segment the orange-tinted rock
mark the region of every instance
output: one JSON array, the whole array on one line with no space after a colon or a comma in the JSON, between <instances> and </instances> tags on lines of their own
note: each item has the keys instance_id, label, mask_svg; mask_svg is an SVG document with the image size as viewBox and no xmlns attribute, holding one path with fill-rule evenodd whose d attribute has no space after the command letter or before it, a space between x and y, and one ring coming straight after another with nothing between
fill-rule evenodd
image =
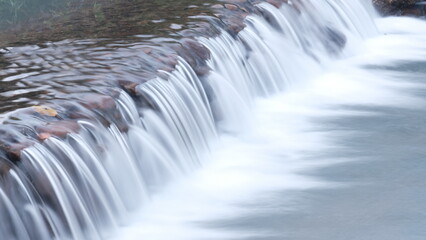
<instances>
[{"instance_id":1,"label":"orange-tinted rock","mask_svg":"<svg viewBox=\"0 0 426 240\"><path fill-rule=\"evenodd\" d=\"M37 112L41 114L49 116L54 117L58 115L57 111L49 107L45 106L33 106L32 108Z\"/></svg>"},{"instance_id":2,"label":"orange-tinted rock","mask_svg":"<svg viewBox=\"0 0 426 240\"><path fill-rule=\"evenodd\" d=\"M39 139L43 141L52 136L50 133L47 133L43 132L39 134L38 133Z\"/></svg>"}]
</instances>

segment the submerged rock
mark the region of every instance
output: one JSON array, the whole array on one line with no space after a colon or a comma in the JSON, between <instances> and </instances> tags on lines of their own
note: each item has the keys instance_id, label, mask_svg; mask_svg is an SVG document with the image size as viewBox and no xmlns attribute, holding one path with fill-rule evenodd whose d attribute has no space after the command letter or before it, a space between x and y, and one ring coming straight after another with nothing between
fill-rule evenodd
<instances>
[{"instance_id":1,"label":"submerged rock","mask_svg":"<svg viewBox=\"0 0 426 240\"><path fill-rule=\"evenodd\" d=\"M347 40L345 35L336 29L330 27L326 27L324 31L327 41L324 42L324 44L328 51L329 51L334 54L339 52L345 47Z\"/></svg>"},{"instance_id":2,"label":"submerged rock","mask_svg":"<svg viewBox=\"0 0 426 240\"><path fill-rule=\"evenodd\" d=\"M37 125L35 129L38 133L38 135L40 140L44 140L52 136L63 138L68 134L73 132L77 132L80 128L79 124L75 121L57 121L53 122L50 122L44 125L38 126Z\"/></svg>"}]
</instances>

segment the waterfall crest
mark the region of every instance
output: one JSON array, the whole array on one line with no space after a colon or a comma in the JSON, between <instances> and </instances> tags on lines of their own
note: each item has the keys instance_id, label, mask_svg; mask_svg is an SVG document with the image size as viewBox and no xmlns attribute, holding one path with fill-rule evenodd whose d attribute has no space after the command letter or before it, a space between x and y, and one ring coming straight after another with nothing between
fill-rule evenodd
<instances>
[{"instance_id":1,"label":"waterfall crest","mask_svg":"<svg viewBox=\"0 0 426 240\"><path fill-rule=\"evenodd\" d=\"M210 57L205 64L212 70L202 77L183 57L178 57L175 69L171 71L162 71L153 79L136 86L134 90L144 104L143 106L125 91L117 89L114 100L120 118L111 120L111 124L103 124L101 118L78 120L78 131L69 133L63 138L52 136L23 150L19 164L7 162L0 167L8 170L0 172L0 239L104 239L111 235L117 227L127 224L131 212L148 203L151 197L170 181L186 175L203 166L204 156L213 150L218 136L224 132L237 134L245 130L250 124L250 110L256 98L270 96L300 84L312 74L319 72L332 60L350 54L344 47L376 34L371 4L361 0L351 1L339 0L313 1L290 1L279 8L265 2L255 5L258 14L248 15L243 22L247 26L235 36L223 29L222 25L212 19L212 24L220 34L215 37L200 36L195 39L209 50ZM124 130L121 126L122 121L127 126Z\"/></svg>"}]
</instances>

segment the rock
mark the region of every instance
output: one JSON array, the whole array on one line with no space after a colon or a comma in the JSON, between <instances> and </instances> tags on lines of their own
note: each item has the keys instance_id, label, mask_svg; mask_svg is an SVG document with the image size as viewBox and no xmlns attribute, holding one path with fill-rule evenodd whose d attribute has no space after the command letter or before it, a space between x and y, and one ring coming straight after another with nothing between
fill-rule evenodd
<instances>
[{"instance_id":1,"label":"rock","mask_svg":"<svg viewBox=\"0 0 426 240\"><path fill-rule=\"evenodd\" d=\"M235 11L239 9L239 7L233 4L226 4L224 5L226 9L228 9L232 11Z\"/></svg>"},{"instance_id":2,"label":"rock","mask_svg":"<svg viewBox=\"0 0 426 240\"><path fill-rule=\"evenodd\" d=\"M96 94L84 94L79 97L82 105L90 109L111 110L115 109L116 105L115 100L111 97L106 95Z\"/></svg>"},{"instance_id":3,"label":"rock","mask_svg":"<svg viewBox=\"0 0 426 240\"><path fill-rule=\"evenodd\" d=\"M140 84L135 82L124 80L118 80L118 85L119 83L120 87L124 89L125 91L133 96L135 96L137 94L136 89L136 87Z\"/></svg>"},{"instance_id":4,"label":"rock","mask_svg":"<svg viewBox=\"0 0 426 240\"><path fill-rule=\"evenodd\" d=\"M7 157L13 162L17 162L19 161L21 157L21 153L24 149L33 145L35 143L28 141L24 141L26 142L16 143L10 144L6 149L7 153Z\"/></svg>"},{"instance_id":5,"label":"rock","mask_svg":"<svg viewBox=\"0 0 426 240\"><path fill-rule=\"evenodd\" d=\"M34 142L21 134L12 127L10 126L2 126L0 129L0 134L2 137L0 140L0 150L5 154L3 155L12 162L15 163L19 161L21 157L21 154L22 150L34 144Z\"/></svg>"},{"instance_id":6,"label":"rock","mask_svg":"<svg viewBox=\"0 0 426 240\"><path fill-rule=\"evenodd\" d=\"M391 15L403 15L410 14L420 15L422 6L419 6L415 4L422 1L420 0L373 0L373 3L377 10L382 14L386 16ZM415 10L418 9L417 11Z\"/></svg>"},{"instance_id":7,"label":"rock","mask_svg":"<svg viewBox=\"0 0 426 240\"><path fill-rule=\"evenodd\" d=\"M63 108L64 116L65 119L94 119L94 117L92 113L85 108L79 104L75 102L65 102L67 103L63 103L61 107Z\"/></svg>"},{"instance_id":8,"label":"rock","mask_svg":"<svg viewBox=\"0 0 426 240\"><path fill-rule=\"evenodd\" d=\"M210 57L210 52L205 46L198 42L192 39L186 38L181 41L182 45L187 49L191 51L196 55L202 59L204 60L208 60Z\"/></svg>"},{"instance_id":9,"label":"rock","mask_svg":"<svg viewBox=\"0 0 426 240\"><path fill-rule=\"evenodd\" d=\"M287 1L277 0L267 0L265 1L272 5L276 7L276 8L280 8L281 7L283 3L287 3Z\"/></svg>"},{"instance_id":10,"label":"rock","mask_svg":"<svg viewBox=\"0 0 426 240\"><path fill-rule=\"evenodd\" d=\"M178 56L173 55L163 56L159 55L154 57L156 58L155 59L159 61L160 65L162 64L164 66L159 66L158 69L163 70L170 72L173 71L178 62L177 57Z\"/></svg>"},{"instance_id":11,"label":"rock","mask_svg":"<svg viewBox=\"0 0 426 240\"><path fill-rule=\"evenodd\" d=\"M37 112L41 114L53 117L57 116L58 114L55 110L49 107L45 106L33 106L32 108Z\"/></svg>"},{"instance_id":12,"label":"rock","mask_svg":"<svg viewBox=\"0 0 426 240\"><path fill-rule=\"evenodd\" d=\"M66 137L67 134L79 131L80 127L77 121L70 120L66 120L64 121L56 121L47 123L44 125L36 126L35 129L37 131L39 139L40 140L42 141L52 136L54 136L62 138Z\"/></svg>"}]
</instances>

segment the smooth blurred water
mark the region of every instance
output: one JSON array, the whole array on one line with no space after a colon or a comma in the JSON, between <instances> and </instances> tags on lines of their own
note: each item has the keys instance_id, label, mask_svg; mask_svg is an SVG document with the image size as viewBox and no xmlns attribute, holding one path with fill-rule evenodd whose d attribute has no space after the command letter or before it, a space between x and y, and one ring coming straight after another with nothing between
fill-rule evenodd
<instances>
[{"instance_id":1,"label":"smooth blurred water","mask_svg":"<svg viewBox=\"0 0 426 240\"><path fill-rule=\"evenodd\" d=\"M287 239L411 239L422 239L426 237L425 195L426 165L425 137L426 71L426 22L411 18L375 19L380 33L352 46L347 57L330 62L318 73L291 87L286 92L267 99L256 99L249 116L250 128L238 134L225 134L220 136L220 143L204 167L195 174L174 183L158 196L135 217L136 223L124 228L117 239L260 239L264 240Z\"/></svg>"}]
</instances>

